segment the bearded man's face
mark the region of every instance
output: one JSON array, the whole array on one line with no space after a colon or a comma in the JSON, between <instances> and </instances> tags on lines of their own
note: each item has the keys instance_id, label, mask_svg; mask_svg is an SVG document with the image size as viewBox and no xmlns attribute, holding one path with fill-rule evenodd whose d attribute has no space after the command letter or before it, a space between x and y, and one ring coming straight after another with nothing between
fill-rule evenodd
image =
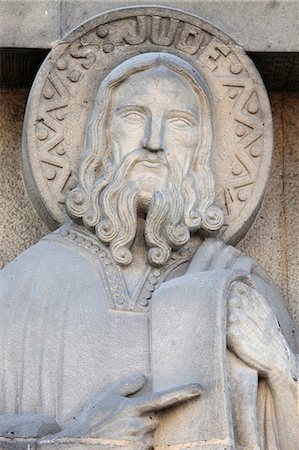
<instances>
[{"instance_id":1,"label":"bearded man's face","mask_svg":"<svg viewBox=\"0 0 299 450\"><path fill-rule=\"evenodd\" d=\"M108 155L99 177L89 186L92 167L89 156L83 162L82 173L85 177L86 185L73 190L67 200L67 207L71 218L82 217L84 225L94 230L100 241L109 246L114 260L121 265L129 265L132 260L131 247L135 239L139 224L143 225L145 243L148 249L148 260L151 265L161 266L167 262L173 250L181 248L189 241L191 234L203 229L209 232L219 229L223 222L223 214L214 203L215 197L214 180L207 158L207 152L210 148L206 135L210 131L209 120L209 109L201 86L178 63L178 70L173 70L165 64L156 63L151 67L129 75L123 79L116 79L120 83L103 92L101 98L106 99L101 106L106 108L90 128L89 142L93 157L97 152ZM202 164L198 165L199 151L203 151ZM103 148L98 148L98 141L106 142ZM144 225L139 219L140 215L146 219Z\"/></svg>"},{"instance_id":2,"label":"bearded man's face","mask_svg":"<svg viewBox=\"0 0 299 450\"><path fill-rule=\"evenodd\" d=\"M194 160L199 142L200 118L199 100L189 82L184 78L165 67L161 66L132 75L116 89L111 103L111 121L109 125L109 139L112 152L113 163L116 167L120 166L125 158L133 151L140 150L139 161L127 172L126 181L136 184L139 192L138 197L139 208L147 209L155 191L166 189L168 179L169 157L180 169L183 179L190 169Z\"/></svg>"}]
</instances>

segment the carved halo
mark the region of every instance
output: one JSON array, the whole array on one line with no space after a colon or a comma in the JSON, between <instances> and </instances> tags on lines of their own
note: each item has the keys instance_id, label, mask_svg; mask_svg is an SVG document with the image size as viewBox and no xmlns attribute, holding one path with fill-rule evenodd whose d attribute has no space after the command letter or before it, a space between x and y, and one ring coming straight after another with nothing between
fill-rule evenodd
<instances>
[{"instance_id":1,"label":"carved halo","mask_svg":"<svg viewBox=\"0 0 299 450\"><path fill-rule=\"evenodd\" d=\"M28 102L23 135L23 165L25 182L34 205L44 221L52 228L56 228L67 219L64 205L66 193L75 186L79 162L83 152L87 125L100 84L110 71L124 61L141 53L154 52L171 53L190 63L208 85L213 117L214 138L212 158L212 169L215 177L217 203L225 213L225 223L220 232L220 237L227 242L234 244L241 239L249 227L259 207L269 173L273 146L271 112L266 90L260 77L252 62L240 48L228 37L211 25L195 16L169 8L155 7L137 7L112 11L93 18L86 22L55 45L37 74Z\"/></svg>"}]
</instances>

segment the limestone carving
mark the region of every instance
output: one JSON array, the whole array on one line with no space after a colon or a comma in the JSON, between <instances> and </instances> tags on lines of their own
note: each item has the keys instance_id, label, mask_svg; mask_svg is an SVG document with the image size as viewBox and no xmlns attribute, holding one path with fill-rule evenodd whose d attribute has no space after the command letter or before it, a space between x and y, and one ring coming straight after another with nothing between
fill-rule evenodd
<instances>
[{"instance_id":1,"label":"limestone carving","mask_svg":"<svg viewBox=\"0 0 299 450\"><path fill-rule=\"evenodd\" d=\"M198 19L168 9L140 8L115 12L93 20L59 45L42 69L31 94L24 133L24 168L30 192L43 217L50 223L64 223L2 270L1 277L0 350L1 354L0 449L61 450L114 449L159 450L198 449L295 450L298 443L297 384L297 366L295 328L284 303L259 265L225 242L240 239L259 204L264 184L258 177L269 170L271 135L271 122L266 95L259 80L254 84L249 74L254 70L223 35ZM97 45L103 54L116 53L117 62L111 70L85 75L98 66ZM86 97L88 88L94 97ZM135 51L141 45L145 51Z\"/></svg>"},{"instance_id":2,"label":"limestone carving","mask_svg":"<svg viewBox=\"0 0 299 450\"><path fill-rule=\"evenodd\" d=\"M53 229L65 222L68 216L65 210L65 195L77 185L78 168L84 146L87 127L99 87L110 71L125 60L141 53L164 52L175 54L191 64L209 86L209 101L213 114L212 168L214 172L217 205L223 209L225 220L219 235L225 242L234 244L240 240L250 225L260 203L270 168L273 138L270 105L261 78L252 63L239 46L214 27L195 16L167 8L149 7L141 7L119 10L95 18L77 29L56 46L44 63L34 83L28 103L23 139L23 156L24 178L33 202L41 216Z\"/></svg>"}]
</instances>

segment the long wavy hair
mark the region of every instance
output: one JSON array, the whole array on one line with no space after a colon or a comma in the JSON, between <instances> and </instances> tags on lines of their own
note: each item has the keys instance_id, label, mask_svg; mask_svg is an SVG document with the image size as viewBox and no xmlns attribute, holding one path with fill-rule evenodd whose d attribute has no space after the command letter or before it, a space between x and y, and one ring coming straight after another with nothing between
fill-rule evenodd
<instances>
[{"instance_id":1,"label":"long wavy hair","mask_svg":"<svg viewBox=\"0 0 299 450\"><path fill-rule=\"evenodd\" d=\"M137 191L124 185L124 174L131 169L138 156L133 152L126 157L120 171L113 163L111 144L109 137L110 108L112 96L118 86L132 75L159 66L163 66L186 79L198 97L201 114L199 141L194 156L191 169L184 180L179 179L180 170L170 156L168 163L173 169L168 186L168 199L165 192L156 192L148 212L149 222L146 226L145 235L147 243L150 248L148 256L151 264L158 265L164 264L169 257L172 248L178 248L184 245L190 237L190 232L195 232L201 229L211 233L220 228L223 222L223 213L215 204L215 193L214 180L211 168L211 161L213 149L213 135L211 102L206 83L190 64L180 58L168 53L147 53L130 58L109 73L100 86L88 126L84 153L79 167L77 187L71 191L66 200L66 206L69 216L76 221L82 221L87 228L95 231L101 241L111 246L112 253L119 264L130 264L132 256L129 249L135 235L134 231L137 221ZM177 185L184 183L182 195L178 196ZM122 209L122 203L126 203L126 210ZM169 194L173 203L169 205ZM173 211L178 212L175 219Z\"/></svg>"}]
</instances>

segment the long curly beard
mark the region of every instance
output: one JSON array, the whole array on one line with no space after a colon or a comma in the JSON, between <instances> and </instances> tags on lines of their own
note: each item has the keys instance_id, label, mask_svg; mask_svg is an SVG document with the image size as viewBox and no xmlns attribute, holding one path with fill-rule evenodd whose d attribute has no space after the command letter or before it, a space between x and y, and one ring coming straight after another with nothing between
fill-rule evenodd
<instances>
[{"instance_id":1,"label":"long curly beard","mask_svg":"<svg viewBox=\"0 0 299 450\"><path fill-rule=\"evenodd\" d=\"M177 160L170 155L161 154L159 157L167 169L167 180L164 188L154 191L146 206L144 234L145 242L148 249L148 262L154 266L161 266L165 264L171 255L172 250L181 248L188 242L191 233L201 229L212 231L219 229L222 224L223 218L222 212L214 204L214 187L212 174L209 167L202 167L196 175L191 168L185 178ZM131 246L136 236L138 214L142 200L142 191L137 182L130 181L130 174L137 163L147 160L148 156L144 150L140 149L130 152L118 167L111 162L107 164L101 177L96 180L91 191L84 196L78 188L74 189L69 196L67 205L70 216L76 219L81 217L85 226L94 230L100 241L109 246L113 257L118 264L125 266L130 264L132 260Z\"/></svg>"},{"instance_id":2,"label":"long curly beard","mask_svg":"<svg viewBox=\"0 0 299 450\"><path fill-rule=\"evenodd\" d=\"M130 247L136 235L137 229L137 211L139 207L140 195L140 189L137 184L126 180L134 166L143 159L142 151L138 150L128 155L117 170L108 186L103 190L99 197L99 201L101 213L101 219L96 227L96 234L101 241L110 245L112 254L116 262L122 265L129 265L132 259ZM172 248L181 248L190 238L189 228L183 223L184 209L184 200L181 169L174 158L163 156L163 162L168 168L167 188L154 192L146 213L145 227L144 232L146 244L148 248L148 259L150 264L158 266L163 265L170 256Z\"/></svg>"},{"instance_id":3,"label":"long curly beard","mask_svg":"<svg viewBox=\"0 0 299 450\"><path fill-rule=\"evenodd\" d=\"M186 200L186 192L190 190L190 179L183 181L181 169L176 160L168 156L163 155L163 163L167 166L168 174L166 188L155 191L149 203L146 215L144 232L145 240L148 250L148 262L155 266L161 266L167 261L171 254L172 249L178 249L187 243L190 237L190 232L184 217ZM99 196L99 203L101 219L95 227L96 234L103 243L109 244L113 257L118 264L129 265L132 260L132 254L130 248L137 232L137 214L140 197L140 189L137 184L127 180L130 172L136 164L145 158L141 149L130 153L118 168L108 186L103 189ZM186 191L184 185L188 182L189 187Z\"/></svg>"}]
</instances>

